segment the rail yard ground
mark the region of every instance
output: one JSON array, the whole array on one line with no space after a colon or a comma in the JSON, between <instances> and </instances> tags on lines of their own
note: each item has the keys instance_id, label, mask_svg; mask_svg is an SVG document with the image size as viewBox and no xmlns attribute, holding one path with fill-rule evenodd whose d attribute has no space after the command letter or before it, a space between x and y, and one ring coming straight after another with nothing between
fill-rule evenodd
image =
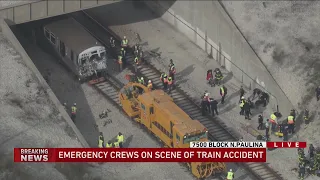
<instances>
[{"instance_id":1,"label":"rail yard ground","mask_svg":"<svg viewBox=\"0 0 320 180\"><path fill-rule=\"evenodd\" d=\"M13 147L42 147L47 146L70 147L81 147L72 130L61 117L18 54L0 33L1 64L0 69L1 96L0 115L3 124L0 128L2 145L1 150L0 179L49 179L53 177L57 179L88 179L94 175L98 179L149 179L153 177L157 179L190 179L188 172L177 164L105 164L94 167L86 164L68 164L55 166L54 164L13 164L10 157ZM224 2L227 9L238 25L275 77L282 88L297 107L309 101L308 107L314 115L314 119L318 119L318 107L315 100L311 98L314 93L313 85L318 85L318 74L314 70L309 70L310 66L318 67L317 54L319 45L315 41L319 35L316 21L317 14L311 14L319 11L319 3L315 1L305 3L275 2ZM109 27L120 36L126 35L132 42L135 37L135 33L139 33L142 39L143 49L147 51L152 63L160 69L166 69L172 58L177 68L177 83L197 101L204 90L208 90L215 98L220 99L218 88L212 88L206 85L205 74L208 68L213 69L219 67L217 63L183 36L147 10L142 8L135 9L130 2L125 2L117 9L107 6L86 10L104 25ZM80 99L81 107L77 108L83 117L76 124L90 144L94 144L97 132L102 131L107 139L115 136L120 130L129 141L129 147L159 147L156 141L133 124L105 99L90 87L84 84L78 84L66 70L56 63L55 58L37 49L29 43L28 50L32 59L36 61L42 74L47 77L55 93L62 102L67 101L69 105ZM257 122L256 113L250 122L239 116L238 102L239 98L238 90L241 84L229 74L225 74L228 91L227 103L219 107L221 120L231 127L247 140L255 139L242 128L252 124L254 128ZM275 150L268 153L268 161L273 169L279 170L286 179L295 179L296 175L291 170L297 166L297 157L296 150ZM290 139L310 142L318 145L318 122L314 121L308 127L302 126L298 135ZM102 120L98 118L98 114L107 109L111 111L108 118ZM239 169L236 179L250 179ZM4 6L11 5L15 1L0 1L0 5ZM126 71L116 76L124 82L123 78ZM269 108L265 110L267 116L273 110ZM297 63L301 68L288 66ZM39 173L39 166L44 170ZM153 17L146 20L142 17ZM112 123L106 123L111 118ZM132 17L128 19L127 13ZM121 168L121 173L116 170ZM84 130L89 127L88 131Z\"/></svg>"},{"instance_id":2,"label":"rail yard ground","mask_svg":"<svg viewBox=\"0 0 320 180\"><path fill-rule=\"evenodd\" d=\"M307 108L311 111L312 122L307 126L302 123L298 136L300 140L304 140L312 144L316 147L320 146L319 132L318 130L320 125L319 118L319 105L315 97L315 87L320 84L319 73L320 64L319 55L320 21L316 12L320 12L320 2L316 1L300 1L264 2L247 2L225 1L223 3L229 13L250 43L271 72L278 83L295 106L300 112ZM288 170L297 166L297 162L296 153L291 153L287 155L295 158L286 165ZM284 174L291 174L284 169ZM278 167L283 165L280 161Z\"/></svg>"},{"instance_id":3,"label":"rail yard ground","mask_svg":"<svg viewBox=\"0 0 320 180\"><path fill-rule=\"evenodd\" d=\"M177 84L190 94L195 100L199 100L204 90L208 90L214 98L221 99L217 88L212 88L207 85L205 79L206 70L213 69L220 66L214 60L207 57L207 55L193 44L182 35L169 26L164 22L143 8L134 8L130 2L122 2L120 13L116 13L117 8L101 7L85 11L102 24L110 28L121 37L126 35L134 45L136 37L135 33L138 33L142 39L143 49L149 52L149 57L152 63L160 69L167 71L170 58L173 60L177 69ZM238 90L241 84L228 74L225 74L225 81L227 85L228 91L227 103L219 107L220 113L219 117L230 127L231 127L247 140L252 140L252 136L246 132L244 127L251 123L255 129L257 121L257 116L262 110L254 112L255 115L251 121L244 120L244 116L239 116L239 108L238 104L239 98ZM297 176L293 174L292 169L296 167L297 161L297 157L296 150L278 150L269 152L268 161L271 167L277 170L287 178L293 179ZM299 140L303 141L307 140L307 137L294 136L290 140L295 141ZM264 112L265 117L269 116L273 109L267 108ZM124 14L128 13L135 17L129 18ZM289 163L291 166L283 166L284 162ZM278 141L275 136L272 140ZM144 20L146 16L150 19ZM283 112L285 117L287 112ZM151 18L153 15L154 19ZM312 177L307 178L312 179Z\"/></svg>"},{"instance_id":4,"label":"rail yard ground","mask_svg":"<svg viewBox=\"0 0 320 180\"><path fill-rule=\"evenodd\" d=\"M103 132L105 140L112 140L120 131L124 134L126 141L124 145L126 147L160 147L156 140L151 138L152 136L145 132L127 118L116 108L112 105L100 94L87 84L79 84L78 80L61 65L55 57L44 52L40 48L33 44L27 39L19 38L31 58L43 76L47 78L50 86L60 101L70 104L76 102L77 104L79 114L75 122L81 133L83 133L89 144L91 144L90 141L97 143L97 138L91 140L91 135L88 133L96 133L91 131L95 126L97 131ZM118 175L111 175L115 179L160 179L192 179L191 174L187 173L185 168L176 163L106 163L106 164L100 166L108 172L114 172ZM104 110L109 110L108 117L104 119L100 119L99 114ZM120 79L125 80L125 72L116 75ZM89 130L85 130L87 126ZM105 176L109 178L110 175Z\"/></svg>"}]
</instances>

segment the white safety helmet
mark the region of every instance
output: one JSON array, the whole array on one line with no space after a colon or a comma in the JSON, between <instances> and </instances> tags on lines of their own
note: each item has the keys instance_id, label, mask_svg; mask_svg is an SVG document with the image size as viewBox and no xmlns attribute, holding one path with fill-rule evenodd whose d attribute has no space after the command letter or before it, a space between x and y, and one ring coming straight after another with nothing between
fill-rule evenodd
<instances>
[{"instance_id":1,"label":"white safety helmet","mask_svg":"<svg viewBox=\"0 0 320 180\"><path fill-rule=\"evenodd\" d=\"M74 103L74 106L76 106L76 103Z\"/></svg>"},{"instance_id":2,"label":"white safety helmet","mask_svg":"<svg viewBox=\"0 0 320 180\"><path fill-rule=\"evenodd\" d=\"M126 36L124 36L124 39L126 39Z\"/></svg>"},{"instance_id":3,"label":"white safety helmet","mask_svg":"<svg viewBox=\"0 0 320 180\"><path fill-rule=\"evenodd\" d=\"M205 96L209 96L209 93L206 93Z\"/></svg>"},{"instance_id":4,"label":"white safety helmet","mask_svg":"<svg viewBox=\"0 0 320 180\"><path fill-rule=\"evenodd\" d=\"M241 98L241 99L245 99L243 95Z\"/></svg>"},{"instance_id":5,"label":"white safety helmet","mask_svg":"<svg viewBox=\"0 0 320 180\"><path fill-rule=\"evenodd\" d=\"M142 78L141 76L141 80L144 80L143 76Z\"/></svg>"},{"instance_id":6,"label":"white safety helmet","mask_svg":"<svg viewBox=\"0 0 320 180\"><path fill-rule=\"evenodd\" d=\"M153 81L149 80L148 83L151 83Z\"/></svg>"},{"instance_id":7,"label":"white safety helmet","mask_svg":"<svg viewBox=\"0 0 320 180\"><path fill-rule=\"evenodd\" d=\"M232 169L230 169L230 172L232 172Z\"/></svg>"}]
</instances>

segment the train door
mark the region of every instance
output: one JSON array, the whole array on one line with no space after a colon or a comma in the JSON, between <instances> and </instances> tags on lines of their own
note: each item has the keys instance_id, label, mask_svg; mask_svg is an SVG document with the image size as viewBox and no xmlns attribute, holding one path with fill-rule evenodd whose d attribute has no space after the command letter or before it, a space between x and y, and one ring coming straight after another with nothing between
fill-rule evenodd
<instances>
[{"instance_id":1,"label":"train door","mask_svg":"<svg viewBox=\"0 0 320 180\"><path fill-rule=\"evenodd\" d=\"M151 106L150 105L149 114L148 122L147 122L150 129L152 129L152 123L154 120L155 115L154 108L155 107ZM147 124L146 125L147 127Z\"/></svg>"},{"instance_id":2,"label":"train door","mask_svg":"<svg viewBox=\"0 0 320 180\"><path fill-rule=\"evenodd\" d=\"M173 138L173 131L174 123L173 125L172 121L170 121L170 134L171 138L170 136L171 142L171 147L174 147L174 144L173 141L174 143Z\"/></svg>"}]
</instances>

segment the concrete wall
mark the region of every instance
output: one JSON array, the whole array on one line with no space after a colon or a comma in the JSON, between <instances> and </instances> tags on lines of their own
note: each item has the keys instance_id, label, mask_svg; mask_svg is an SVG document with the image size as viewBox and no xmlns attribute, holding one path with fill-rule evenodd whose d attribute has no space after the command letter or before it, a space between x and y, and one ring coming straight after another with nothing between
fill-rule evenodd
<instances>
[{"instance_id":1,"label":"concrete wall","mask_svg":"<svg viewBox=\"0 0 320 180\"><path fill-rule=\"evenodd\" d=\"M86 141L71 119L49 86L42 76L41 74L34 64L14 34L11 30L8 24L8 21L4 20L1 20L0 24L2 29L2 32L6 38L14 47L19 53L23 59L25 63L25 64L34 74L37 79L38 82L46 91L50 100L51 100L63 117L74 131L76 134L78 139L84 148L85 147L89 147L88 143Z\"/></svg>"},{"instance_id":2,"label":"concrete wall","mask_svg":"<svg viewBox=\"0 0 320 180\"><path fill-rule=\"evenodd\" d=\"M146 1L145 4L153 11L162 17L162 19L184 34L197 45L209 54L229 71L233 73L234 77L240 81L248 88L252 89L256 87L269 92L271 98L270 100L270 104L275 111L278 104L280 112L287 113L292 109L292 104L283 92L245 40L221 6L218 1L177 1L171 6L172 2L166 1Z\"/></svg>"},{"instance_id":3,"label":"concrete wall","mask_svg":"<svg viewBox=\"0 0 320 180\"><path fill-rule=\"evenodd\" d=\"M6 7L0 9L0 17L4 19L8 19L17 24L38 20L46 18L60 15L77 11L109 4L120 1L118 0L112 0L114 1L108 0L40 0L31 2L28 3L24 3Z\"/></svg>"}]
</instances>

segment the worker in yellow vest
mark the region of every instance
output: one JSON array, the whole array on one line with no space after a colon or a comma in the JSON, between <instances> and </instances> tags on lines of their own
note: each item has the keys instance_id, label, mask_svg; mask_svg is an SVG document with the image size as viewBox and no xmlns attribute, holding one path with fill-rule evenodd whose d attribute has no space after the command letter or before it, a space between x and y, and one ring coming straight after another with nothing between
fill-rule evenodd
<instances>
[{"instance_id":1,"label":"worker in yellow vest","mask_svg":"<svg viewBox=\"0 0 320 180\"><path fill-rule=\"evenodd\" d=\"M123 60L122 62L123 58L120 54L118 57L119 71L121 72L123 68Z\"/></svg>"},{"instance_id":2,"label":"worker in yellow vest","mask_svg":"<svg viewBox=\"0 0 320 180\"><path fill-rule=\"evenodd\" d=\"M289 128L288 126L289 133L294 133L294 128L295 124L294 120L294 116L290 115L289 114L287 121L288 119L288 124Z\"/></svg>"},{"instance_id":3,"label":"worker in yellow vest","mask_svg":"<svg viewBox=\"0 0 320 180\"><path fill-rule=\"evenodd\" d=\"M71 118L74 122L75 121L77 109L76 104L75 102L74 104L71 108Z\"/></svg>"},{"instance_id":4,"label":"worker in yellow vest","mask_svg":"<svg viewBox=\"0 0 320 180\"><path fill-rule=\"evenodd\" d=\"M168 90L171 91L172 89L173 83L173 79L170 75L168 78Z\"/></svg>"},{"instance_id":5,"label":"worker in yellow vest","mask_svg":"<svg viewBox=\"0 0 320 180\"><path fill-rule=\"evenodd\" d=\"M244 115L244 105L246 102L245 98L242 96L241 98L240 105L239 105L241 110L240 113L240 115Z\"/></svg>"},{"instance_id":6,"label":"worker in yellow vest","mask_svg":"<svg viewBox=\"0 0 320 180\"><path fill-rule=\"evenodd\" d=\"M147 87L149 90L150 92L153 88L153 85L151 80L149 80L148 83Z\"/></svg>"},{"instance_id":7,"label":"worker in yellow vest","mask_svg":"<svg viewBox=\"0 0 320 180\"><path fill-rule=\"evenodd\" d=\"M98 147L101 148L105 147L104 146L104 139L103 134L104 133L100 132L98 143Z\"/></svg>"},{"instance_id":8,"label":"worker in yellow vest","mask_svg":"<svg viewBox=\"0 0 320 180\"><path fill-rule=\"evenodd\" d=\"M112 142L110 140L106 143L105 147L108 148L112 148L113 146Z\"/></svg>"},{"instance_id":9,"label":"worker in yellow vest","mask_svg":"<svg viewBox=\"0 0 320 180\"><path fill-rule=\"evenodd\" d=\"M121 52L120 50L121 56L125 58L126 56L126 52L124 48L121 48Z\"/></svg>"},{"instance_id":10,"label":"worker in yellow vest","mask_svg":"<svg viewBox=\"0 0 320 180\"><path fill-rule=\"evenodd\" d=\"M233 174L232 170L231 168L227 175L227 180L232 180L234 177L234 172Z\"/></svg>"},{"instance_id":11,"label":"worker in yellow vest","mask_svg":"<svg viewBox=\"0 0 320 180\"><path fill-rule=\"evenodd\" d=\"M274 113L270 115L270 120L269 121L271 124L271 128L272 132L275 132L278 122L277 121L277 115L276 117L275 113Z\"/></svg>"},{"instance_id":12,"label":"worker in yellow vest","mask_svg":"<svg viewBox=\"0 0 320 180\"><path fill-rule=\"evenodd\" d=\"M120 148L119 142L115 142L113 143L114 147L115 148Z\"/></svg>"},{"instance_id":13,"label":"worker in yellow vest","mask_svg":"<svg viewBox=\"0 0 320 180\"><path fill-rule=\"evenodd\" d=\"M123 48L127 48L128 44L128 40L127 40L126 36L124 36L121 42L121 47Z\"/></svg>"},{"instance_id":14,"label":"worker in yellow vest","mask_svg":"<svg viewBox=\"0 0 320 180\"><path fill-rule=\"evenodd\" d=\"M124 137L122 133L120 132L119 131L117 138L117 142L119 143L119 147L122 148L123 148Z\"/></svg>"}]
</instances>

